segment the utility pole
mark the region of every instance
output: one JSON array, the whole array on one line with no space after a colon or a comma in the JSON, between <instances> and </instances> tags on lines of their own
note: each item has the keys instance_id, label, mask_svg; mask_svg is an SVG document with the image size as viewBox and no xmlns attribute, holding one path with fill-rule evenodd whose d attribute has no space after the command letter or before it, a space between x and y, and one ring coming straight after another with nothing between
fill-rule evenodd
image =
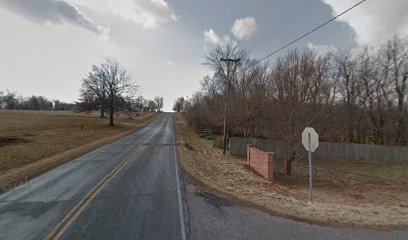
<instances>
[{"instance_id":1,"label":"utility pole","mask_svg":"<svg viewBox=\"0 0 408 240\"><path fill-rule=\"evenodd\" d=\"M225 58L221 58L220 61L228 63L227 64L227 81L225 89L224 108L224 117L223 142L223 154L225 155L226 148L227 134L227 130L226 132L227 126L227 104L228 94L230 90L230 63L234 63L236 64L240 61L239 57L238 59Z\"/></svg>"}]
</instances>

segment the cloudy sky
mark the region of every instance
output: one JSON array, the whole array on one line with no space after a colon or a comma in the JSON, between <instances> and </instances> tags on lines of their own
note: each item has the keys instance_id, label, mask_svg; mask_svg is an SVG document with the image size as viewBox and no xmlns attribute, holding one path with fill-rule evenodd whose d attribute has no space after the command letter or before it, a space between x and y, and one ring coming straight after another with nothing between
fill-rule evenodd
<instances>
[{"instance_id":1,"label":"cloudy sky","mask_svg":"<svg viewBox=\"0 0 408 240\"><path fill-rule=\"evenodd\" d=\"M125 65L136 82L141 88L141 94L148 98L162 95L165 99L165 110L171 110L174 99L179 96L187 96L199 88L199 81L210 71L200 64L206 50L215 44L227 41L237 41L239 45L249 49L253 57L260 58L358 2L359 0L215 0L198 1L184 0L43 0L0 0L0 90L7 89L17 91L24 96L39 95L70 102L77 100L82 77L86 74L92 64L101 62L106 57L114 58ZM408 0L369 0L351 12L320 30L298 42L295 46L312 48L322 52L333 51L351 46L375 45L397 34L404 36L408 35Z\"/></svg>"}]
</instances>

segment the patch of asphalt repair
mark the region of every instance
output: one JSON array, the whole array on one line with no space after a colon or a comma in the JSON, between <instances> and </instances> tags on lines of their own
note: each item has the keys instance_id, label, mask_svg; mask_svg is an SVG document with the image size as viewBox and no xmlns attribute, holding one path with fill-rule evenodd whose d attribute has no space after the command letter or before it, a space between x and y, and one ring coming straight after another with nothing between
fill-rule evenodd
<instances>
[{"instance_id":1,"label":"patch of asphalt repair","mask_svg":"<svg viewBox=\"0 0 408 240\"><path fill-rule=\"evenodd\" d=\"M199 191L194 194L196 195L203 198L206 202L210 203L215 207L218 209L220 209L223 207L229 207L234 205L231 202L216 195L208 192L203 191Z\"/></svg>"}]
</instances>

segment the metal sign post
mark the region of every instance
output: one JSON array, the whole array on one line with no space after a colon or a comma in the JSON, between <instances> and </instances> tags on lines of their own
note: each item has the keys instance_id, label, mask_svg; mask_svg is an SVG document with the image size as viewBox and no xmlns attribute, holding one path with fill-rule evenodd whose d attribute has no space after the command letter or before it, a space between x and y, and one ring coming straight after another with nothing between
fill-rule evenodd
<instances>
[{"instance_id":1,"label":"metal sign post","mask_svg":"<svg viewBox=\"0 0 408 240\"><path fill-rule=\"evenodd\" d=\"M313 205L313 198L312 181L312 161L311 146L310 148L311 138L310 133L308 133L308 152L309 170L309 185L310 199L312 207Z\"/></svg>"},{"instance_id":2,"label":"metal sign post","mask_svg":"<svg viewBox=\"0 0 408 240\"><path fill-rule=\"evenodd\" d=\"M308 151L309 173L309 188L311 205L313 206L314 199L312 186L312 152L314 152L317 148L319 144L318 135L314 129L309 127L306 127L302 134L302 143L307 151Z\"/></svg>"}]
</instances>

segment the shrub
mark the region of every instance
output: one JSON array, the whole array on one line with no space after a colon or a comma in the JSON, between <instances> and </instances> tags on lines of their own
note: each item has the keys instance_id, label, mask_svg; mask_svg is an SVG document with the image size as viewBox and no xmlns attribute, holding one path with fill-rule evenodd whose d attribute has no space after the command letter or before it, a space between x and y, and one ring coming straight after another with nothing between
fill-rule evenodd
<instances>
[{"instance_id":1,"label":"shrub","mask_svg":"<svg viewBox=\"0 0 408 240\"><path fill-rule=\"evenodd\" d=\"M214 140L216 139L215 136L210 133L199 133L198 136L200 138L204 138L208 140Z\"/></svg>"},{"instance_id":2,"label":"shrub","mask_svg":"<svg viewBox=\"0 0 408 240\"><path fill-rule=\"evenodd\" d=\"M221 149L223 149L224 143L224 141L222 140L215 140L213 146L213 147ZM228 149L228 145L227 144L226 149Z\"/></svg>"},{"instance_id":3,"label":"shrub","mask_svg":"<svg viewBox=\"0 0 408 240\"><path fill-rule=\"evenodd\" d=\"M208 133L199 133L198 136L200 138L204 138L209 135L208 134Z\"/></svg>"},{"instance_id":4,"label":"shrub","mask_svg":"<svg viewBox=\"0 0 408 240\"><path fill-rule=\"evenodd\" d=\"M214 135L210 134L206 136L205 139L210 140L215 140L216 138Z\"/></svg>"}]
</instances>

